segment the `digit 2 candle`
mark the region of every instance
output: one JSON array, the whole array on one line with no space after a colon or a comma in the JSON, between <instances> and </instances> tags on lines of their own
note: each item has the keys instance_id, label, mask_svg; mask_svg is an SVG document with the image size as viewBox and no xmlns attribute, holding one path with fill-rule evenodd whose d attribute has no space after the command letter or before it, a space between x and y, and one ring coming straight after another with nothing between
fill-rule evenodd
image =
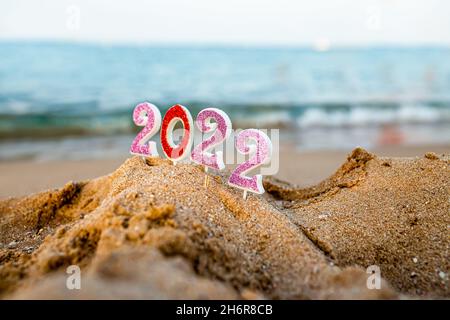
<instances>
[{"instance_id":1,"label":"digit 2 candle","mask_svg":"<svg viewBox=\"0 0 450 320\"><path fill-rule=\"evenodd\" d=\"M232 126L230 119L224 111L216 108L207 108L198 113L195 124L202 133L209 133L214 131L214 134L208 138L204 140L194 148L191 154L191 160L196 163L204 165L206 169L210 168L218 170L222 170L225 166L223 159L223 155L221 151L218 151L214 154L208 151L219 144L228 139L231 134ZM215 123L211 123L211 119L215 121Z\"/></svg>"},{"instance_id":2,"label":"digit 2 candle","mask_svg":"<svg viewBox=\"0 0 450 320\"><path fill-rule=\"evenodd\" d=\"M161 125L161 114L158 108L154 105L148 102L144 102L137 105L134 110L133 115L133 120L136 125L144 127L138 134L133 141L130 149L130 153L132 154L144 156L158 156L158 152L154 141L149 141L154 134L158 131Z\"/></svg>"},{"instance_id":3,"label":"digit 2 candle","mask_svg":"<svg viewBox=\"0 0 450 320\"><path fill-rule=\"evenodd\" d=\"M248 191L261 194L265 192L262 182L262 175L258 174L252 177L244 175L249 171L269 162L270 162L272 154L272 144L268 136L262 131L255 129L247 129L240 132L237 136L235 141L235 145L238 151L243 154L253 154L250 158L242 164L238 165L229 178L228 183L233 186L244 190L244 199L245 199ZM257 144L253 145L249 145L247 140L252 140Z\"/></svg>"}]
</instances>

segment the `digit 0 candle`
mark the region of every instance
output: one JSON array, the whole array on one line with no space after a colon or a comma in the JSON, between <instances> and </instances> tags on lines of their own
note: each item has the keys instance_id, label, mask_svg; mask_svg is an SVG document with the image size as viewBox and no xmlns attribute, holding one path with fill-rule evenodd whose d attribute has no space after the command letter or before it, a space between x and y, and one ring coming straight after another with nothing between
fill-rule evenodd
<instances>
[{"instance_id":1,"label":"digit 0 candle","mask_svg":"<svg viewBox=\"0 0 450 320\"><path fill-rule=\"evenodd\" d=\"M177 104L168 109L164 117L162 122L160 135L162 148L166 156L173 161L174 164L187 156L192 144L193 138L192 134L193 122L192 117L188 109L181 105ZM183 125L183 137L180 143L176 145L173 140L174 125L179 121L181 121Z\"/></svg>"}]
</instances>

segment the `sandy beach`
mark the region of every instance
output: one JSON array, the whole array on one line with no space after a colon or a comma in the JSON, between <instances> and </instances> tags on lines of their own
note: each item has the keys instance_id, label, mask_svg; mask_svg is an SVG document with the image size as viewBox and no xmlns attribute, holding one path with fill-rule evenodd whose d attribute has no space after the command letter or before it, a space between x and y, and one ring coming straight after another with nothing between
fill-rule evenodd
<instances>
[{"instance_id":1,"label":"sandy beach","mask_svg":"<svg viewBox=\"0 0 450 320\"><path fill-rule=\"evenodd\" d=\"M0 162L0 200L9 197L22 196L37 192L62 186L69 181L80 181L94 178L111 173L121 165L129 156L126 155L122 157L97 160L63 160L41 162L17 160ZM280 168L276 177L294 184L305 187L317 183L331 175L342 163L351 149L344 151L326 151L292 152L293 148L283 144L280 149ZM412 157L421 156L429 151L439 154L450 154L450 145L427 145L423 146L387 146L377 148L371 151L379 156L398 157Z\"/></svg>"},{"instance_id":2,"label":"sandy beach","mask_svg":"<svg viewBox=\"0 0 450 320\"><path fill-rule=\"evenodd\" d=\"M150 317L156 314L173 317L279 316L283 313L303 315L309 306L316 316L329 312L331 316L361 316L375 308L349 308L350 304L322 300L389 300L389 307L398 306L403 316L423 309L423 300L450 300L450 31L450 2L440 1L278 1L215 2L211 1L63 1L28 2L0 0L0 303L6 300L153 300L140 305ZM106 310L128 317L139 308L99 306L99 319ZM38 313L37 308L21 308L13 301L14 315L23 310ZM83 318L88 311L82 306L75 308ZM45 311L60 316L55 305ZM434 305L425 312L440 312Z\"/></svg>"},{"instance_id":3,"label":"sandy beach","mask_svg":"<svg viewBox=\"0 0 450 320\"><path fill-rule=\"evenodd\" d=\"M205 173L199 166L188 164L173 165L165 159L149 159L145 164L139 156L126 159L37 163L1 163L1 195L5 200L0 201L0 297L8 299L36 298L65 299L143 298L156 299L389 299L449 297L449 241L448 236L450 175L448 145L374 150L355 149L349 153L329 151L293 154L284 146L281 151L281 170L277 176L265 178L264 185L267 191L264 196L250 195L246 201L242 199L242 192L226 185L227 174L208 173L209 185L204 185ZM70 265L77 265L83 270L82 290L67 291L65 270ZM380 267L382 279L380 290L368 289L366 268L374 265ZM8 198L54 187L60 188L24 197Z\"/></svg>"}]
</instances>

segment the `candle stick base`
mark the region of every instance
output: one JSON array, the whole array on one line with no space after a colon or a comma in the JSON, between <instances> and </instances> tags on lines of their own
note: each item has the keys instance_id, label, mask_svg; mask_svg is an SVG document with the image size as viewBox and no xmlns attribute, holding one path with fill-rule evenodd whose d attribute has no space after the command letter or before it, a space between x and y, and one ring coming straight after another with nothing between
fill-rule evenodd
<instances>
[{"instance_id":1,"label":"candle stick base","mask_svg":"<svg viewBox=\"0 0 450 320\"><path fill-rule=\"evenodd\" d=\"M209 176L207 175L208 169L209 168L205 166L204 170L205 172L204 187L207 188L209 180Z\"/></svg>"}]
</instances>

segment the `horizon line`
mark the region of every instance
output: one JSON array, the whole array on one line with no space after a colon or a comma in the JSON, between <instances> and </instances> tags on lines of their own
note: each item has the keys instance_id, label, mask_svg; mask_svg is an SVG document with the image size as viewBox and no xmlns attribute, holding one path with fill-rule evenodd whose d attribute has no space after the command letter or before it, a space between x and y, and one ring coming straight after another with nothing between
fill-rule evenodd
<instances>
[{"instance_id":1,"label":"horizon line","mask_svg":"<svg viewBox=\"0 0 450 320\"><path fill-rule=\"evenodd\" d=\"M320 52L314 43L253 43L229 42L175 41L121 41L78 39L48 38L0 38L0 44L10 43L11 44L58 44L63 45L67 44L72 45L105 46L114 47L144 47L175 48L179 47L188 48L233 48L266 49L308 49ZM331 44L324 52L333 50L352 49L382 49L397 48L395 49L431 48L450 49L450 44L429 42L421 43L404 43L382 42L376 43L359 44L353 43L343 43Z\"/></svg>"}]
</instances>

